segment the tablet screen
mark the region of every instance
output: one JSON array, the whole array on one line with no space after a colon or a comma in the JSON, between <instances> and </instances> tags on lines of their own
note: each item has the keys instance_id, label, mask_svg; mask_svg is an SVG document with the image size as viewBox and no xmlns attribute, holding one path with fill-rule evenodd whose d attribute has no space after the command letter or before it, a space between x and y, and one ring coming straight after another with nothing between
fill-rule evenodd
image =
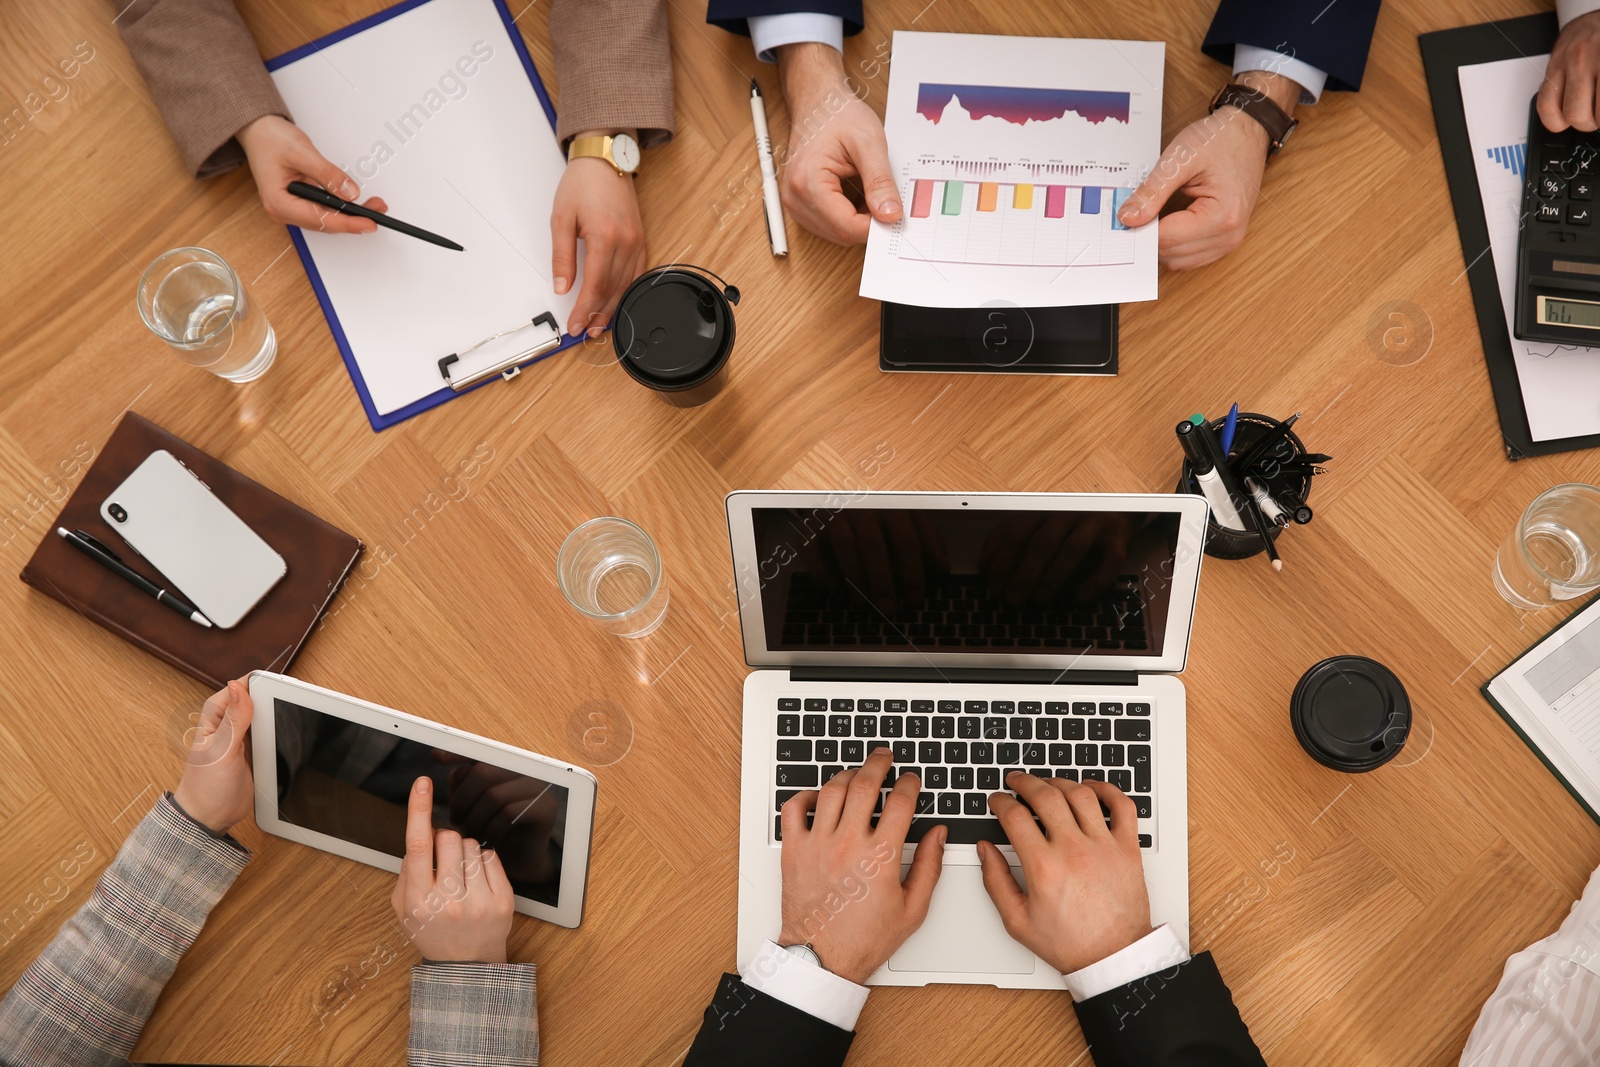
<instances>
[{"instance_id":1,"label":"tablet screen","mask_svg":"<svg viewBox=\"0 0 1600 1067\"><path fill-rule=\"evenodd\" d=\"M567 788L279 699L274 700L278 772L278 815L284 822L403 858L408 797L415 778L428 775L434 782L433 826L477 839L496 850L516 894L544 904L558 906L568 802Z\"/></svg>"}]
</instances>

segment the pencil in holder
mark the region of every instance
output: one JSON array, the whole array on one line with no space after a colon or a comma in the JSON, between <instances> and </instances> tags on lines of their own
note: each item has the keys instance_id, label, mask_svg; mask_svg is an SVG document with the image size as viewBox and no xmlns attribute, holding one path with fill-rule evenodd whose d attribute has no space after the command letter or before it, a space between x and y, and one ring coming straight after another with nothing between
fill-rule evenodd
<instances>
[{"instance_id":1,"label":"pencil in holder","mask_svg":"<svg viewBox=\"0 0 1600 1067\"><path fill-rule=\"evenodd\" d=\"M1259 413L1239 412L1229 463L1243 486L1246 475L1261 484L1283 513L1291 515L1304 506L1309 493L1312 476L1304 457L1308 454L1303 442L1281 421ZM1220 559L1245 559L1265 551L1261 533L1253 529L1237 530L1218 524L1214 515L1209 515L1204 554ZM1203 495L1186 458L1183 463L1176 492ZM1217 418L1204 423L1199 429L1220 438L1225 419ZM1288 527L1271 521L1269 516L1265 534L1275 542ZM1251 521L1249 513L1241 509L1247 523ZM1249 461L1247 470L1238 464L1245 460Z\"/></svg>"}]
</instances>

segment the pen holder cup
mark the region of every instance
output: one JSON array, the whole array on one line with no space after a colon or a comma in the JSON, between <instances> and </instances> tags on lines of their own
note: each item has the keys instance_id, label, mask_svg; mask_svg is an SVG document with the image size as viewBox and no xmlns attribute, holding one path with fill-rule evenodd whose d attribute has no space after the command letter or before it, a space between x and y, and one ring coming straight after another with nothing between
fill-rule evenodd
<instances>
[{"instance_id":1,"label":"pen holder cup","mask_svg":"<svg viewBox=\"0 0 1600 1067\"><path fill-rule=\"evenodd\" d=\"M1261 459L1252 462L1249 474L1264 485L1274 499L1304 503L1309 493L1311 479L1308 475L1288 472L1281 469L1283 462L1307 454L1304 444L1290 429L1280 434L1282 441L1269 447ZM1261 537L1254 529L1242 531L1219 525L1213 516L1209 516L1204 554L1219 559L1245 559L1265 551ZM1279 424L1277 420L1263 414L1239 412L1231 457L1243 457ZM1191 472L1188 462L1184 459L1176 492L1203 495ZM1203 429L1219 437L1225 420L1218 418L1205 423ZM1275 541L1286 529L1268 521L1268 536Z\"/></svg>"}]
</instances>

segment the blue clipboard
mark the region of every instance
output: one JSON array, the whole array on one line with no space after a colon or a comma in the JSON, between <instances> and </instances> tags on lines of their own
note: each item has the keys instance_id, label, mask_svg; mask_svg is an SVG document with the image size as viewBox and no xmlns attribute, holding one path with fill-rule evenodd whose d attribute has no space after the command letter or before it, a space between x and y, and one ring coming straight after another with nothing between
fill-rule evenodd
<instances>
[{"instance_id":1,"label":"blue clipboard","mask_svg":"<svg viewBox=\"0 0 1600 1067\"><path fill-rule=\"evenodd\" d=\"M381 431L449 400L493 383L496 377L458 391L448 386L387 414L379 414L372 401L364 378L299 227L289 226L289 235L300 258L370 423L375 431ZM271 72L432 1L428 0L403 0L393 6L267 61L266 69ZM520 33L504 0L492 0L554 132L556 124L556 113ZM577 343L581 339L564 335L560 345L519 365L518 369L537 363Z\"/></svg>"}]
</instances>

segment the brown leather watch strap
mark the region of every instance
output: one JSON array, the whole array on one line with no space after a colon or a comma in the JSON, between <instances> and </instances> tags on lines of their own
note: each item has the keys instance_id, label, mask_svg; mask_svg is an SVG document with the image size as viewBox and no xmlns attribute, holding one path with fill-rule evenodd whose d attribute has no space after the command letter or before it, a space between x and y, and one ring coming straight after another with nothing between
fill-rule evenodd
<instances>
[{"instance_id":1,"label":"brown leather watch strap","mask_svg":"<svg viewBox=\"0 0 1600 1067\"><path fill-rule=\"evenodd\" d=\"M1269 137L1268 158L1280 151L1298 124L1263 92L1240 83L1231 83L1222 87L1213 99L1209 110L1213 113L1223 107L1232 106L1237 108L1260 124L1267 132Z\"/></svg>"}]
</instances>

